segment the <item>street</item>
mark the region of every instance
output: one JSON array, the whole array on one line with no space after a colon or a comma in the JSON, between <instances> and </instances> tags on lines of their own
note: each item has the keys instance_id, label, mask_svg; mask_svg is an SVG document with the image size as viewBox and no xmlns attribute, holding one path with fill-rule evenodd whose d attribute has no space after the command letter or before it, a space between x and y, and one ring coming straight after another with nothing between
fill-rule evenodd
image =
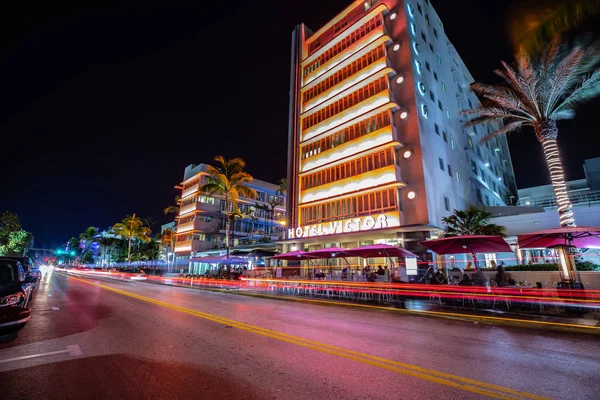
<instances>
[{"instance_id":1,"label":"street","mask_svg":"<svg viewBox=\"0 0 600 400\"><path fill-rule=\"evenodd\" d=\"M0 343L0 385L3 399L81 399L85 398L170 399L202 398L281 399L419 399L534 398L596 399L600 390L600 342L597 337L493 326L396 314L392 312L312 305L174 287L149 283L83 279L54 272L44 276L31 300L32 318L15 340Z\"/></svg>"}]
</instances>

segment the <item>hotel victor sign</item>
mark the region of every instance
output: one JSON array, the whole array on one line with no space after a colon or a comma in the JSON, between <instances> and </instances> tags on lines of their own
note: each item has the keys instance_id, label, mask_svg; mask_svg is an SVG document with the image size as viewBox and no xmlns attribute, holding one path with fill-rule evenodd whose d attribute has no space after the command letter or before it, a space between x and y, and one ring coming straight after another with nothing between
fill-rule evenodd
<instances>
[{"instance_id":1,"label":"hotel victor sign","mask_svg":"<svg viewBox=\"0 0 600 400\"><path fill-rule=\"evenodd\" d=\"M399 226L398 217L390 214L380 214L377 215L353 218L342 220L297 227L288 229L288 239L296 239L308 237L314 237L337 234L366 231L391 227Z\"/></svg>"}]
</instances>

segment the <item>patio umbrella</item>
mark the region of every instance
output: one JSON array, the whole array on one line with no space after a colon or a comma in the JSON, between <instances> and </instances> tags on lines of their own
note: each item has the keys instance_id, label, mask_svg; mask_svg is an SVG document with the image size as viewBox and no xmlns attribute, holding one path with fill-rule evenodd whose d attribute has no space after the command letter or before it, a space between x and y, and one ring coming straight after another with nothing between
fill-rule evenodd
<instances>
[{"instance_id":1,"label":"patio umbrella","mask_svg":"<svg viewBox=\"0 0 600 400\"><path fill-rule=\"evenodd\" d=\"M518 244L520 248L556 248L563 279L567 278L573 282L577 282L577 274L575 262L572 254L565 249L568 247L587 248L594 247L600 247L600 227L594 227L581 226L577 227L564 227L551 229L522 235L518 235Z\"/></svg>"},{"instance_id":2,"label":"patio umbrella","mask_svg":"<svg viewBox=\"0 0 600 400\"><path fill-rule=\"evenodd\" d=\"M333 258L343 258L349 256L353 256L344 249L339 247L330 247L328 248L320 249L308 252L307 255L312 258L324 259Z\"/></svg>"},{"instance_id":3,"label":"patio umbrella","mask_svg":"<svg viewBox=\"0 0 600 400\"><path fill-rule=\"evenodd\" d=\"M345 250L345 252L351 254L349 255L365 258L387 257L391 259L393 257L417 257L416 255L402 248L396 247L391 245L383 244L374 244L351 249Z\"/></svg>"},{"instance_id":4,"label":"patio umbrella","mask_svg":"<svg viewBox=\"0 0 600 400\"><path fill-rule=\"evenodd\" d=\"M440 255L447 254L471 254L477 269L477 260L476 253L512 252L511 248L501 236L471 235L462 235L460 236L455 236L438 239L429 240L418 242L423 246Z\"/></svg>"},{"instance_id":5,"label":"patio umbrella","mask_svg":"<svg viewBox=\"0 0 600 400\"><path fill-rule=\"evenodd\" d=\"M308 252L307 252L300 250L295 250L297 251L287 252L289 253L284 253L271 257L272 259L283 260L308 260L315 257L308 256Z\"/></svg>"},{"instance_id":6,"label":"patio umbrella","mask_svg":"<svg viewBox=\"0 0 600 400\"><path fill-rule=\"evenodd\" d=\"M579 248L600 247L600 227L594 227L581 226L577 227L564 227L540 231L522 235L518 235L518 244L520 248L546 248L560 246L574 246Z\"/></svg>"}]
</instances>

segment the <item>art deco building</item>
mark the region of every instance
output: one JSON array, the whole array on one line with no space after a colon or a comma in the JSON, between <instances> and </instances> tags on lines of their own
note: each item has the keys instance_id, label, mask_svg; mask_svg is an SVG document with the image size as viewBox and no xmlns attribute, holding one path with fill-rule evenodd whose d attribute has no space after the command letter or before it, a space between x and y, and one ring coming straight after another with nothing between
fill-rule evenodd
<instances>
[{"instance_id":1,"label":"art deco building","mask_svg":"<svg viewBox=\"0 0 600 400\"><path fill-rule=\"evenodd\" d=\"M428 0L371 0L354 2L316 32L301 24L292 33L292 44L288 163L288 207L289 212L288 249L307 245L311 248L334 245L345 247L376 241L400 244L410 248L442 227L441 218L470 204L497 206L512 202L516 195L514 176L506 139L501 137L480 145L480 139L494 127L463 128L464 119L460 111L480 104L470 88L473 79L444 32L443 25Z\"/></svg>"},{"instance_id":2,"label":"art deco building","mask_svg":"<svg viewBox=\"0 0 600 400\"><path fill-rule=\"evenodd\" d=\"M183 180L178 187L181 191L180 210L177 222L175 245L175 254L178 265L185 265L190 258L211 250L224 251L225 247L225 204L224 195L203 193L200 190L202 184L206 182L208 171L208 165L204 164L186 166ZM237 206L244 218L236 218L232 225L232 247L264 241L268 236L268 241L281 239L281 231L285 228L279 223L285 219L285 198L277 193L279 186L255 179L248 186L256 190L258 197L254 199L240 197Z\"/></svg>"}]
</instances>

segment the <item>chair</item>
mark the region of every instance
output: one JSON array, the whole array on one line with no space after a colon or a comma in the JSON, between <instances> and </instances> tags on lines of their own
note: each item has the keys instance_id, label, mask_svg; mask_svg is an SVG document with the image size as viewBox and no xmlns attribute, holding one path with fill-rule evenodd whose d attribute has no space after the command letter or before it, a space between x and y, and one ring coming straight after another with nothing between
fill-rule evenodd
<instances>
[{"instance_id":1,"label":"chair","mask_svg":"<svg viewBox=\"0 0 600 400\"><path fill-rule=\"evenodd\" d=\"M498 295L494 295L493 306L494 309L496 304L496 303L502 301L504 301L507 307L507 309L510 309L510 299L507 297L502 298L501 296L499 300ZM496 281L495 280L491 280L492 294L494 294L495 289L497 293L498 291L498 285Z\"/></svg>"}]
</instances>

